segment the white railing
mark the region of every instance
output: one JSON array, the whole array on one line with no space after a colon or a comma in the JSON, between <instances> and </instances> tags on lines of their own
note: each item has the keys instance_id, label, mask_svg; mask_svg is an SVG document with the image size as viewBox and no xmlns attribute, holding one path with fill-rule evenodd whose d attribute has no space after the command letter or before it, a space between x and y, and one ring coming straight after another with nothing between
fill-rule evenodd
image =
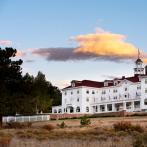
<instances>
[{"instance_id":1,"label":"white railing","mask_svg":"<svg viewBox=\"0 0 147 147\"><path fill-rule=\"evenodd\" d=\"M45 121L50 120L50 115L35 115L31 116L4 116L3 118L3 122L11 122L9 121L18 122L30 122L41 121Z\"/></svg>"}]
</instances>

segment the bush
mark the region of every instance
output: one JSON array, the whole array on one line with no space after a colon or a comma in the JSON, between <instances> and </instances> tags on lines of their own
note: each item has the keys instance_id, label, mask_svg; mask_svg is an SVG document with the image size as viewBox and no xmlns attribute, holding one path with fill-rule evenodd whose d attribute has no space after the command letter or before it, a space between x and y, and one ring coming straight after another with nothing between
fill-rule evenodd
<instances>
[{"instance_id":1,"label":"bush","mask_svg":"<svg viewBox=\"0 0 147 147\"><path fill-rule=\"evenodd\" d=\"M16 122L10 121L12 122L7 122L5 126L5 128L9 128L9 129L13 128L16 129L29 128L33 125L32 124L31 122Z\"/></svg>"},{"instance_id":2,"label":"bush","mask_svg":"<svg viewBox=\"0 0 147 147\"><path fill-rule=\"evenodd\" d=\"M47 130L50 131L56 128L52 125L50 124L46 124L48 125L44 125L42 128Z\"/></svg>"},{"instance_id":3,"label":"bush","mask_svg":"<svg viewBox=\"0 0 147 147\"><path fill-rule=\"evenodd\" d=\"M58 124L56 125L60 128L63 128L67 127L67 126L64 121L60 124Z\"/></svg>"},{"instance_id":4,"label":"bush","mask_svg":"<svg viewBox=\"0 0 147 147\"><path fill-rule=\"evenodd\" d=\"M91 124L91 123L90 119L86 116L85 116L81 118L80 124L83 126Z\"/></svg>"},{"instance_id":5,"label":"bush","mask_svg":"<svg viewBox=\"0 0 147 147\"><path fill-rule=\"evenodd\" d=\"M0 137L0 147L8 147L12 138L8 136L4 136L6 137Z\"/></svg>"},{"instance_id":6,"label":"bush","mask_svg":"<svg viewBox=\"0 0 147 147\"><path fill-rule=\"evenodd\" d=\"M118 122L113 125L115 131L128 131L126 132L132 131L143 132L144 131L142 127L139 125L133 125L129 122L125 121L120 121L122 122Z\"/></svg>"},{"instance_id":7,"label":"bush","mask_svg":"<svg viewBox=\"0 0 147 147\"><path fill-rule=\"evenodd\" d=\"M143 133L143 134L138 135L133 142L133 147L146 147L147 145L147 133Z\"/></svg>"}]
</instances>

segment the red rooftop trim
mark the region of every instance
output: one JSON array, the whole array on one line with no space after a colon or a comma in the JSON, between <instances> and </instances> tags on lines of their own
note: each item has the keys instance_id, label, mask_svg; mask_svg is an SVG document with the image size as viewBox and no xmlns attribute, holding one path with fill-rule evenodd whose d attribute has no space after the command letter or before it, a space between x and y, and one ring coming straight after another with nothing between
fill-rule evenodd
<instances>
[{"instance_id":1,"label":"red rooftop trim","mask_svg":"<svg viewBox=\"0 0 147 147\"><path fill-rule=\"evenodd\" d=\"M116 81L116 79L113 80L106 80L105 82L108 82L108 86L104 86L104 82L91 81L91 80L76 81L74 80L75 85L73 86L76 87L85 86L89 87L93 87L98 88L107 87L114 86L114 81ZM121 79L117 79L119 82L117 83L120 83L120 81L126 80L125 79L134 83L139 82L139 75L135 75L132 77L122 77ZM65 87L63 90L65 89L72 88L72 86L67 86L69 87Z\"/></svg>"}]
</instances>

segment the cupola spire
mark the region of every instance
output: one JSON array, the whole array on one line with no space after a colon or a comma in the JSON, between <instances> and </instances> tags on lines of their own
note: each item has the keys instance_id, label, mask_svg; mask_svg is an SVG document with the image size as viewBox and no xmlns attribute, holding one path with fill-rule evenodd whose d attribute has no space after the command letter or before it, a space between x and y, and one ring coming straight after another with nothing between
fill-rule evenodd
<instances>
[{"instance_id":1,"label":"cupola spire","mask_svg":"<svg viewBox=\"0 0 147 147\"><path fill-rule=\"evenodd\" d=\"M138 57L136 61L135 60L136 67L134 69L134 74L136 75L140 75L144 74L144 68L142 66L143 63L141 59L140 58L140 50L138 48L138 54L137 55Z\"/></svg>"}]
</instances>

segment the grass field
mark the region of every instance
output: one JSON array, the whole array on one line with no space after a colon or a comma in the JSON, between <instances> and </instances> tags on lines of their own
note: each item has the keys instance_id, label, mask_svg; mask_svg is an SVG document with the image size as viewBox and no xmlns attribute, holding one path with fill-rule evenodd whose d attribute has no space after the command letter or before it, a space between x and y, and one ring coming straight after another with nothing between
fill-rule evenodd
<instances>
[{"instance_id":1,"label":"grass field","mask_svg":"<svg viewBox=\"0 0 147 147\"><path fill-rule=\"evenodd\" d=\"M0 130L0 147L56 147L119 147L143 147L147 146L147 117L145 116L140 116L136 117L112 117L94 118L90 118L91 124L87 126L81 126L80 121L80 119L55 120L44 122L36 122L32 124L33 125L28 128L28 127L17 128L17 125L14 130L14 128L4 128ZM138 129L134 131L134 127L131 127L127 130L122 130L116 131L114 128L114 124L116 124L120 122L131 122L131 125L136 125L143 129L143 131ZM64 120L65 125L62 129L60 125Z\"/></svg>"}]
</instances>

